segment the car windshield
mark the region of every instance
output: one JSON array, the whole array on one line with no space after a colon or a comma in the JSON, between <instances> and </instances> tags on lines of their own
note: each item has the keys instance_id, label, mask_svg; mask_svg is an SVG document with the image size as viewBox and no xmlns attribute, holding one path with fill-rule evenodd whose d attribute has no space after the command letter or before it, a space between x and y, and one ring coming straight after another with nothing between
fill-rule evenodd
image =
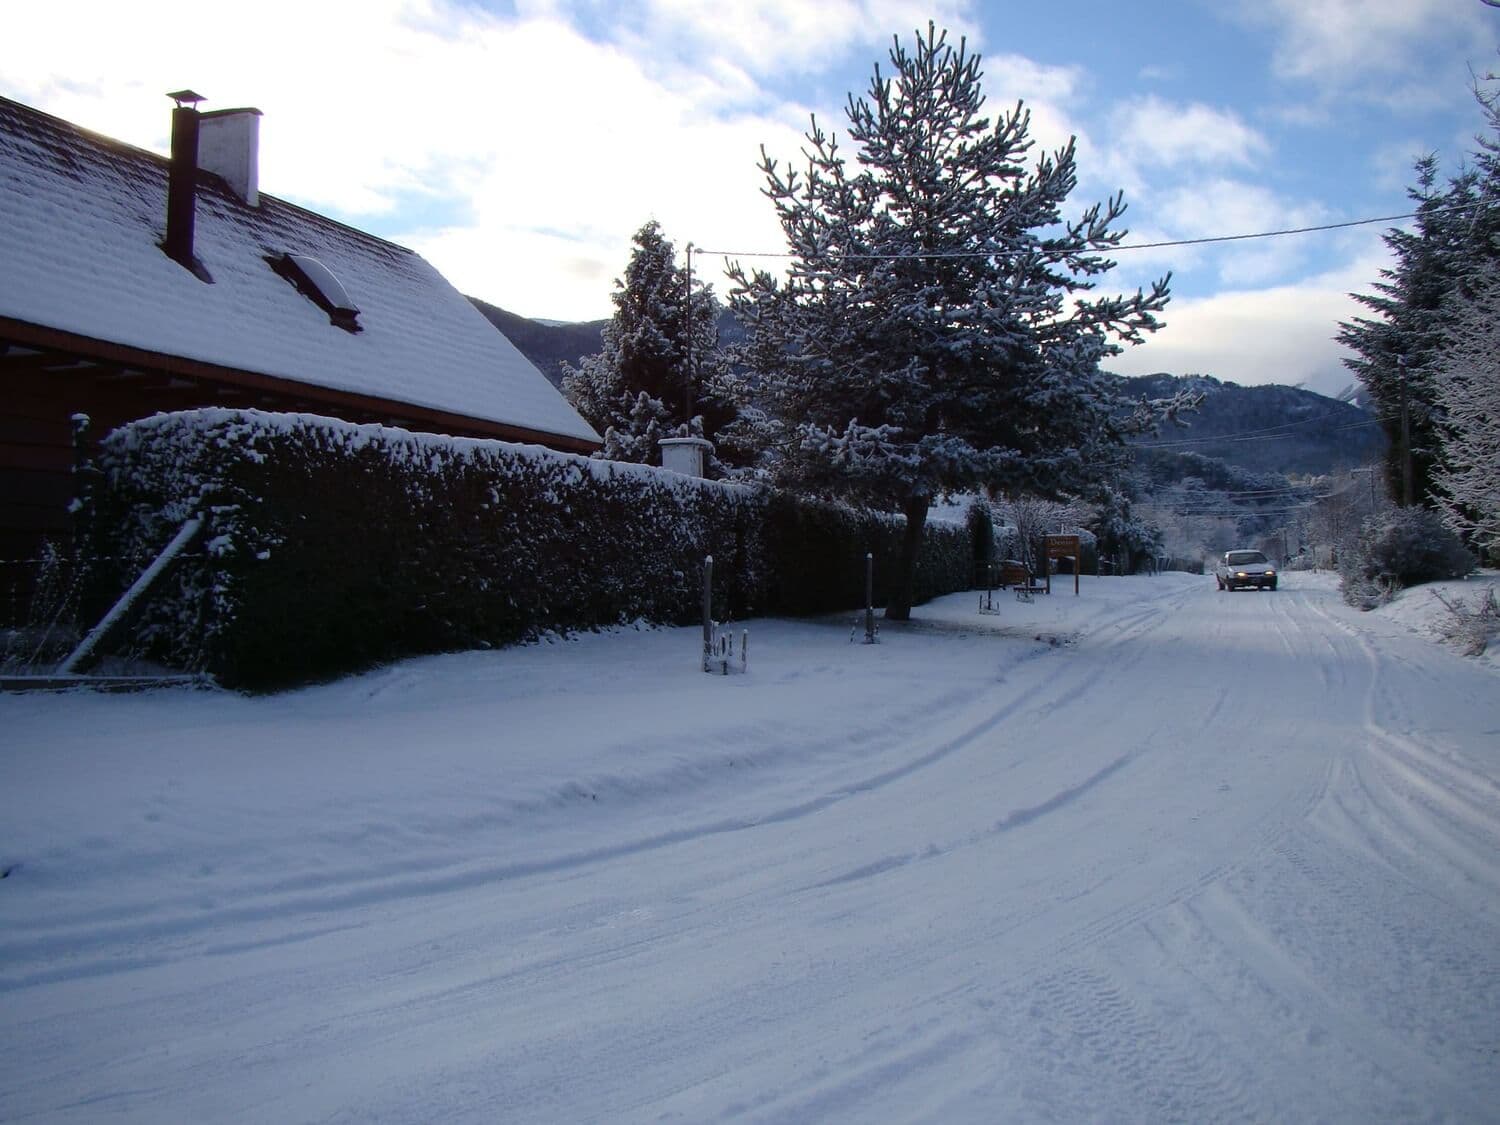
<instances>
[{"instance_id":1,"label":"car windshield","mask_svg":"<svg viewBox=\"0 0 1500 1125\"><path fill-rule=\"evenodd\" d=\"M1236 551L1227 553L1226 561L1229 566L1241 566L1253 564L1263 564L1268 562L1266 557L1261 551Z\"/></svg>"}]
</instances>

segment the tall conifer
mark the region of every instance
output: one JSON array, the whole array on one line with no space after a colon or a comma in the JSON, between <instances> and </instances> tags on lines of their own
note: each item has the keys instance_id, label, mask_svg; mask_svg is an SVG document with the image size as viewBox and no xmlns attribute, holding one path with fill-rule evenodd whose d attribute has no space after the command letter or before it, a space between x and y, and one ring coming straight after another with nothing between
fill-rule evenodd
<instances>
[{"instance_id":1,"label":"tall conifer","mask_svg":"<svg viewBox=\"0 0 1500 1125\"><path fill-rule=\"evenodd\" d=\"M792 257L786 277L731 266L731 304L751 336L743 358L750 369L741 429L756 429L764 467L778 479L904 513L908 524L900 582L886 616L909 616L914 568L929 502L943 491L977 485L1054 493L1083 485L1117 436L1113 395L1100 376L1099 362L1154 328L1168 297L1167 279L1131 296L1092 297L1093 283L1115 264L1105 255L1125 233L1113 227L1126 207L1119 195L1067 219L1062 208L1077 182L1074 142L1055 152L1033 155L1029 114L1020 103L993 121L984 115L979 58L930 25L911 50L894 41L889 78L877 66L866 97L849 97L846 112L857 161L847 161L835 138L812 121L801 173L762 153L761 167Z\"/></svg>"}]
</instances>

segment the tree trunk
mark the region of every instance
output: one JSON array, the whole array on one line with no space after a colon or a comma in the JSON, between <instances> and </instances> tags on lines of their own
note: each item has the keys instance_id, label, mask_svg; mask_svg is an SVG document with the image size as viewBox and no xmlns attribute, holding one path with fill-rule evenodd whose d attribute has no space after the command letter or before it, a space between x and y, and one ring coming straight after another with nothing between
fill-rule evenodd
<instances>
[{"instance_id":1,"label":"tree trunk","mask_svg":"<svg viewBox=\"0 0 1500 1125\"><path fill-rule=\"evenodd\" d=\"M908 498L903 507L906 523L897 569L895 585L885 611L886 620L909 621L915 593L915 575L930 499L925 494Z\"/></svg>"}]
</instances>

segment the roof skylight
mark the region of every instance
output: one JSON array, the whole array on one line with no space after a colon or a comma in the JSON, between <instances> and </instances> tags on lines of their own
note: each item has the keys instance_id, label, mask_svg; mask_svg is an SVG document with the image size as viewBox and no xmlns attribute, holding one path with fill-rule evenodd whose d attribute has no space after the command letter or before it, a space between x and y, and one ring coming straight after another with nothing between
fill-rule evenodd
<instances>
[{"instance_id":1,"label":"roof skylight","mask_svg":"<svg viewBox=\"0 0 1500 1125\"><path fill-rule=\"evenodd\" d=\"M363 330L357 320L360 310L353 303L343 285L332 271L319 260L307 255L286 253L267 257L268 262L275 271L293 284L299 291L327 314L332 324L353 334Z\"/></svg>"}]
</instances>

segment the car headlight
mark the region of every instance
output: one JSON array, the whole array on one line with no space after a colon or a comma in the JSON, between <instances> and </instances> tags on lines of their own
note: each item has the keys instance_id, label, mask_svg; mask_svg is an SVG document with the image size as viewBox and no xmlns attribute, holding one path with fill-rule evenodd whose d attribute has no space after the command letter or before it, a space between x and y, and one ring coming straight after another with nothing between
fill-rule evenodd
<instances>
[{"instance_id":1,"label":"car headlight","mask_svg":"<svg viewBox=\"0 0 1500 1125\"><path fill-rule=\"evenodd\" d=\"M1240 578L1247 578L1249 573L1241 571L1236 573L1236 576Z\"/></svg>"},{"instance_id":2,"label":"car headlight","mask_svg":"<svg viewBox=\"0 0 1500 1125\"><path fill-rule=\"evenodd\" d=\"M1265 572L1265 576L1271 577L1275 576L1275 572L1273 568L1268 568Z\"/></svg>"}]
</instances>

